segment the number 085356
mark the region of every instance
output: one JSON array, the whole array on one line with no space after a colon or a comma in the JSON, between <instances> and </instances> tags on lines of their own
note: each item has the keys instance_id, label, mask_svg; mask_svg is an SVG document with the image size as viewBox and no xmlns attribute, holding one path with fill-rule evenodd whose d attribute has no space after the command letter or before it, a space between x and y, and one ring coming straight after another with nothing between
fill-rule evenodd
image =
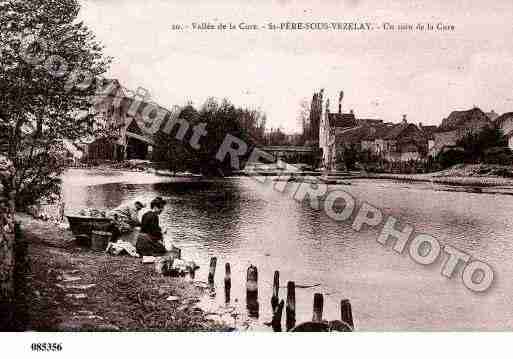
<instances>
[{"instance_id":1,"label":"number 085356","mask_svg":"<svg viewBox=\"0 0 513 359\"><path fill-rule=\"evenodd\" d=\"M54 352L61 351L62 349L62 343L46 343L42 342L44 343L32 343L31 345L31 349L32 351L41 352Z\"/></svg>"}]
</instances>

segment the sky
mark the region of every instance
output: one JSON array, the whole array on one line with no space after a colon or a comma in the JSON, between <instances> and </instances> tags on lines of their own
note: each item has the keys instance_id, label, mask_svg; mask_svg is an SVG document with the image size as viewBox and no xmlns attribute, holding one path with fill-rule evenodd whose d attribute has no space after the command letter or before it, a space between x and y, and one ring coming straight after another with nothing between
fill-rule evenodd
<instances>
[{"instance_id":1,"label":"sky","mask_svg":"<svg viewBox=\"0 0 513 359\"><path fill-rule=\"evenodd\" d=\"M479 107L486 112L492 109L499 113L513 111L513 2L509 0L482 1L466 0L391 0L387 1L347 0L308 1L302 0L185 0L181 1L139 0L83 0L80 16L105 46L105 54L115 58L107 76L118 79L126 88L142 87L150 91L152 100L167 108L191 101L199 107L207 97L227 98L237 105L260 109L267 114L267 127L281 128L287 132L300 132L298 117L301 101L323 88L330 101L330 111L338 110L338 93L344 90L343 111L353 110L358 118L378 118L391 122L399 122L405 113L410 122L436 125L452 111ZM270 22L371 22L376 30L359 32L339 31L281 31L259 30L216 31L172 30L174 24L189 25L193 22L232 23L237 26L242 22L262 26ZM381 25L386 22L393 24L441 23L454 25L455 31L384 31Z\"/></svg>"}]
</instances>

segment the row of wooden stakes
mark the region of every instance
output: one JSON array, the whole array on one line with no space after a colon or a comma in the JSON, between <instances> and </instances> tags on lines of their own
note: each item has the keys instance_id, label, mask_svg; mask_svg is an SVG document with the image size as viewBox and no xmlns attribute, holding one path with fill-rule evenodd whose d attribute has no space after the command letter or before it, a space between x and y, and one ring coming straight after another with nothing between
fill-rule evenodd
<instances>
[{"instance_id":1,"label":"row of wooden stakes","mask_svg":"<svg viewBox=\"0 0 513 359\"><path fill-rule=\"evenodd\" d=\"M313 312L312 321L305 322L296 325L296 309L295 282L291 281L287 282L287 291L286 302L279 299L279 279L280 275L279 271L274 271L273 290L271 299L271 303L273 314L270 324L275 332L282 332L282 317L284 306L286 315L285 322L286 331L301 332L350 331L354 331L354 325L351 305L348 299L341 300L340 307L340 311L341 315L340 320L327 321L323 319L324 296L320 293L315 293L313 300ZM247 270L246 291L246 299L247 307L250 317L254 317L258 318L259 313L258 292L258 271L256 266L250 265ZM231 268L229 263L225 263L225 276L224 280L225 298L226 303L230 303L231 279ZM217 261L217 257L212 257L210 263L208 278L209 285L213 288Z\"/></svg>"}]
</instances>

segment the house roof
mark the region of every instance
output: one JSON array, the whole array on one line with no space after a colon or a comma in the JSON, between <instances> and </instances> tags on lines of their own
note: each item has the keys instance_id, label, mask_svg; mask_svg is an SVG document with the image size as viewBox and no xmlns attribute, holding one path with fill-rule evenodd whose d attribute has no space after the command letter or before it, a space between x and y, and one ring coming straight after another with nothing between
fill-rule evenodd
<instances>
[{"instance_id":1,"label":"house roof","mask_svg":"<svg viewBox=\"0 0 513 359\"><path fill-rule=\"evenodd\" d=\"M364 126L358 126L353 128L349 128L340 133L335 133L335 139L336 143L352 144L356 144L360 142L364 139L367 134L367 128Z\"/></svg>"},{"instance_id":2,"label":"house roof","mask_svg":"<svg viewBox=\"0 0 513 359\"><path fill-rule=\"evenodd\" d=\"M373 126L376 125L383 124L383 120L381 119L363 118L359 118L355 120L357 121L357 123L361 125L369 125Z\"/></svg>"},{"instance_id":3,"label":"house roof","mask_svg":"<svg viewBox=\"0 0 513 359\"><path fill-rule=\"evenodd\" d=\"M384 139L391 140L397 139L403 131L409 127L409 126L414 125L410 123L401 123L393 125L393 127L389 129L384 137Z\"/></svg>"},{"instance_id":4,"label":"house roof","mask_svg":"<svg viewBox=\"0 0 513 359\"><path fill-rule=\"evenodd\" d=\"M439 128L435 125L430 125L426 126L419 126L421 130L425 133L428 139L434 139L434 134L437 130Z\"/></svg>"},{"instance_id":5,"label":"house roof","mask_svg":"<svg viewBox=\"0 0 513 359\"><path fill-rule=\"evenodd\" d=\"M175 120L179 117L182 112L180 106L174 106L172 110L168 110L162 107L158 106L156 107L153 105L158 111L166 111L166 115L167 121L166 121L162 121L157 131L153 131L152 127L153 123L152 117L155 115L151 114L147 115L151 118L143 118L142 115L147 107L152 105L148 103L142 102L134 118L130 116L131 120L127 127L127 131L145 137L149 143L154 141L154 136L160 131L164 130L167 122Z\"/></svg>"},{"instance_id":6,"label":"house roof","mask_svg":"<svg viewBox=\"0 0 513 359\"><path fill-rule=\"evenodd\" d=\"M491 123L490 119L486 115L481 109L475 107L469 110L459 111L453 111L447 118L443 120L441 125L438 130L438 132L451 131L460 128L465 127L468 122L474 119L479 119L479 120Z\"/></svg>"},{"instance_id":7,"label":"house roof","mask_svg":"<svg viewBox=\"0 0 513 359\"><path fill-rule=\"evenodd\" d=\"M357 126L357 122L355 117L354 114L350 113L329 113L328 116L329 125L331 128L338 127L343 127L341 128L348 127L355 127Z\"/></svg>"},{"instance_id":8,"label":"house roof","mask_svg":"<svg viewBox=\"0 0 513 359\"><path fill-rule=\"evenodd\" d=\"M383 139L387 134L391 128L393 126L390 124L386 124L382 123L378 125L376 125L366 126L366 134L364 138L363 139L368 141L372 141L378 139Z\"/></svg>"}]
</instances>

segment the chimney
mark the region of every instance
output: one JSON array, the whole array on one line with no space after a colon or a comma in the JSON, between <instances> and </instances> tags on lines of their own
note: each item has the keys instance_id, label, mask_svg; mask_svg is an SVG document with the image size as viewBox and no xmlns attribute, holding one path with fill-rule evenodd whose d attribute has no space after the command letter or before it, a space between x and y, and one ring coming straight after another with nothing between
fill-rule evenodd
<instances>
[{"instance_id":1,"label":"chimney","mask_svg":"<svg viewBox=\"0 0 513 359\"><path fill-rule=\"evenodd\" d=\"M342 91L340 91L339 96L339 106L338 111L340 115L342 112L342 101L344 96L344 92Z\"/></svg>"},{"instance_id":2,"label":"chimney","mask_svg":"<svg viewBox=\"0 0 513 359\"><path fill-rule=\"evenodd\" d=\"M402 123L406 124L407 122L407 115L405 114L403 114Z\"/></svg>"},{"instance_id":3,"label":"chimney","mask_svg":"<svg viewBox=\"0 0 513 359\"><path fill-rule=\"evenodd\" d=\"M419 128L422 129L423 127L423 126L422 122L419 122Z\"/></svg>"},{"instance_id":4,"label":"chimney","mask_svg":"<svg viewBox=\"0 0 513 359\"><path fill-rule=\"evenodd\" d=\"M350 111L350 114L354 115L354 111L352 108Z\"/></svg>"}]
</instances>

